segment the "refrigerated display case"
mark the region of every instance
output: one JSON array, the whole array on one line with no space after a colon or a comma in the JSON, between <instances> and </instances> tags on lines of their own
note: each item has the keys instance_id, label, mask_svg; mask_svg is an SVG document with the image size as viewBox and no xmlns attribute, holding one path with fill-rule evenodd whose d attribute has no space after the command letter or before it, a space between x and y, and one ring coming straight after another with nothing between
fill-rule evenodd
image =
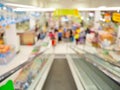
<instances>
[{"instance_id":1,"label":"refrigerated display case","mask_svg":"<svg viewBox=\"0 0 120 90\"><path fill-rule=\"evenodd\" d=\"M12 80L14 84L14 90L26 90L30 89L29 87L36 82L37 78L41 76L39 75L42 75L42 72L41 71L47 62L48 60L51 56L52 55L43 53L41 54L34 56L36 57L28 58L30 59L26 62L20 65L7 73L1 76L0 77L0 82L2 82L3 80L4 82L5 84L7 81ZM17 77L16 75L13 79L12 76L13 75L18 71L19 71L17 75ZM9 78L9 80L5 81L4 81L6 79L7 78ZM3 79L4 76L5 79Z\"/></svg>"},{"instance_id":2,"label":"refrigerated display case","mask_svg":"<svg viewBox=\"0 0 120 90\"><path fill-rule=\"evenodd\" d=\"M36 57L34 60L35 61L30 62L29 64L24 67L23 68L20 73L14 81L15 89L20 90L27 90L32 83L34 83L35 80L40 72L42 68L43 68L49 57L47 54L47 57L48 58L41 58L41 56ZM45 57L46 57L46 56L42 56Z\"/></svg>"}]
</instances>

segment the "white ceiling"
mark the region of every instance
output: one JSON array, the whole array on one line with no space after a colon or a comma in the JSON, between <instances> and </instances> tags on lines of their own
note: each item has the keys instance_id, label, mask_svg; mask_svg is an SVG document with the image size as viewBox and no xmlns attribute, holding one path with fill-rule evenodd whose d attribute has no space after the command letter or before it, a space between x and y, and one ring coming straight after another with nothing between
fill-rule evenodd
<instances>
[{"instance_id":1,"label":"white ceiling","mask_svg":"<svg viewBox=\"0 0 120 90\"><path fill-rule=\"evenodd\" d=\"M120 7L120 0L2 0L2 2L11 3L15 3L19 4L30 5L39 7L48 8L52 7L53 8L86 8L84 7L91 8L103 6L110 7Z\"/></svg>"}]
</instances>

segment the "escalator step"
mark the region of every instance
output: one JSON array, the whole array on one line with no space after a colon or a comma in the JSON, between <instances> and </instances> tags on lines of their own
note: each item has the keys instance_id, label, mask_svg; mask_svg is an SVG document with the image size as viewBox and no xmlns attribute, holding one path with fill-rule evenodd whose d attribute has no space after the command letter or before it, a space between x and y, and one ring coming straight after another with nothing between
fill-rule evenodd
<instances>
[{"instance_id":1,"label":"escalator step","mask_svg":"<svg viewBox=\"0 0 120 90\"><path fill-rule=\"evenodd\" d=\"M66 59L55 59L52 66L47 78L47 79L44 85L42 90L77 90L76 86L73 79L71 72Z\"/></svg>"}]
</instances>

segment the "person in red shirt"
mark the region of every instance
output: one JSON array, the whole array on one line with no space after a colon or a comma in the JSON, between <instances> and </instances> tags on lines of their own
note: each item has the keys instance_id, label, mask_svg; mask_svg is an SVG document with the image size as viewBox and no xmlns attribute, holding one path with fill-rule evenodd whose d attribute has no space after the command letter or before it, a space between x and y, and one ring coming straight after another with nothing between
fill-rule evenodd
<instances>
[{"instance_id":1,"label":"person in red shirt","mask_svg":"<svg viewBox=\"0 0 120 90\"><path fill-rule=\"evenodd\" d=\"M51 40L51 43L53 47L57 44L56 43L55 33L51 32L50 31L49 36Z\"/></svg>"}]
</instances>

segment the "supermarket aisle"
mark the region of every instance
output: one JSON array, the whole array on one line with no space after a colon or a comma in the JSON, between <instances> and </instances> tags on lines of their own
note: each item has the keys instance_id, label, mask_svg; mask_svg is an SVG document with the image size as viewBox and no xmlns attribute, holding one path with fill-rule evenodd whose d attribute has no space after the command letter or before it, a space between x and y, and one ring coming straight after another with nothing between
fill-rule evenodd
<instances>
[{"instance_id":1,"label":"supermarket aisle","mask_svg":"<svg viewBox=\"0 0 120 90\"><path fill-rule=\"evenodd\" d=\"M70 43L61 43L57 44L54 48L50 48L46 53L50 53L59 54L63 54L72 53L76 53L74 51L69 48L69 46L72 44Z\"/></svg>"},{"instance_id":2,"label":"supermarket aisle","mask_svg":"<svg viewBox=\"0 0 120 90\"><path fill-rule=\"evenodd\" d=\"M77 90L77 89L74 82L70 69L67 63L67 60L65 59L55 59L52 66L47 78L47 79L42 90Z\"/></svg>"},{"instance_id":3,"label":"supermarket aisle","mask_svg":"<svg viewBox=\"0 0 120 90\"><path fill-rule=\"evenodd\" d=\"M5 65L0 65L0 75L1 75L12 69L17 66L20 65L20 64L25 62L28 58L33 48L33 46L21 46L21 50L20 50L19 54L18 54L14 57L12 61Z\"/></svg>"}]
</instances>

